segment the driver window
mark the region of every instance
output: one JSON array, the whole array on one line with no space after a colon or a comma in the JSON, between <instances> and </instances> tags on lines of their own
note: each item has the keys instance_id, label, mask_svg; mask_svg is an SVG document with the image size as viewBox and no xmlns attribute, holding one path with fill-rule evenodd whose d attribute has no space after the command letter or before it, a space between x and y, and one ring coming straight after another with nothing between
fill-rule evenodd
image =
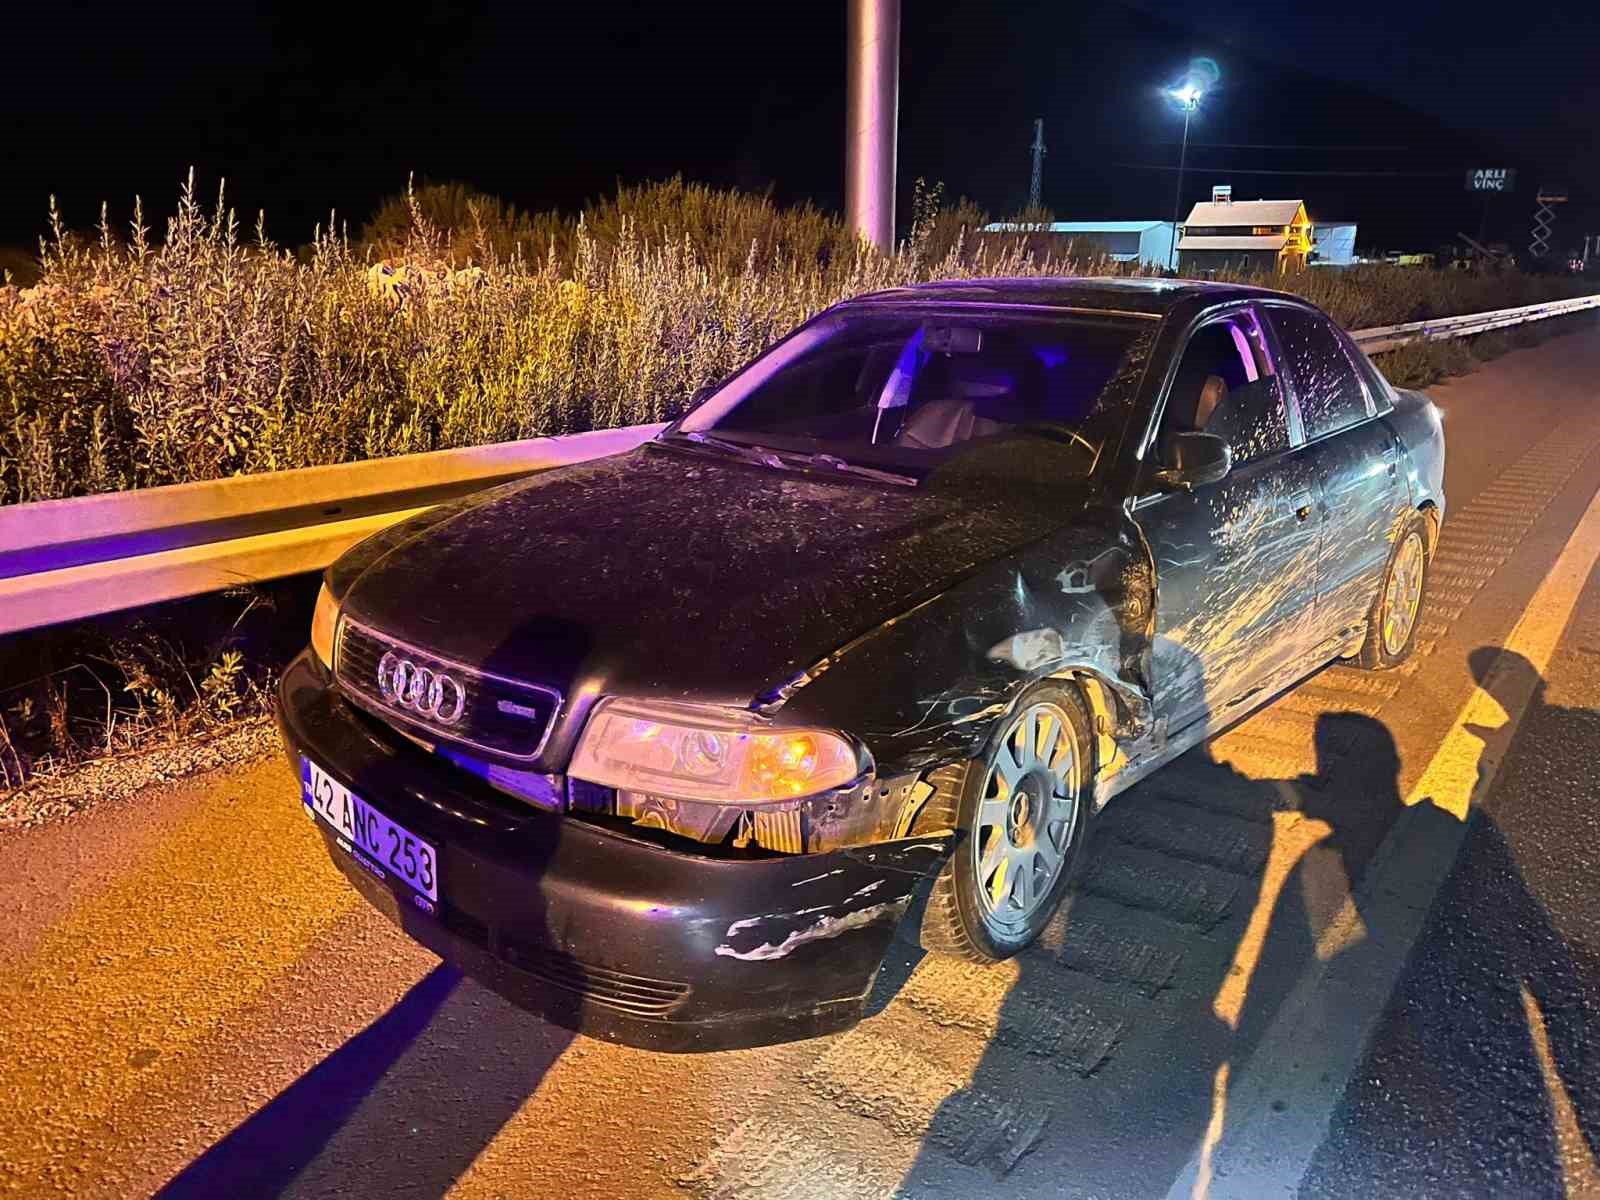
<instances>
[{"instance_id":1,"label":"driver window","mask_svg":"<svg viewBox=\"0 0 1600 1200\"><path fill-rule=\"evenodd\" d=\"M1228 442L1236 466L1287 450L1290 442L1284 397L1270 359L1263 351L1259 326L1250 312L1210 322L1195 332L1186 346L1168 394L1161 427L1161 446L1166 446L1174 433L1197 430L1216 434Z\"/></svg>"}]
</instances>

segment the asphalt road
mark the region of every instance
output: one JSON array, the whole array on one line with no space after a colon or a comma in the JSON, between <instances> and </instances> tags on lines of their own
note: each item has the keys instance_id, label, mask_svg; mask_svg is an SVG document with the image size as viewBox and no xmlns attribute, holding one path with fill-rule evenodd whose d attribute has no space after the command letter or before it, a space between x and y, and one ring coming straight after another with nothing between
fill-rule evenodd
<instances>
[{"instance_id":1,"label":"asphalt road","mask_svg":"<svg viewBox=\"0 0 1600 1200\"><path fill-rule=\"evenodd\" d=\"M1600 791L1600 580L1591 575L1600 507L1585 517L1600 481L1600 334L1579 334L1517 353L1434 393L1447 415L1451 506L1414 669L1382 677L1333 668L1114 803L1100 823L1085 887L1037 949L995 970L968 969L898 947L882 975L870 1018L851 1033L774 1048L688 1057L656 1055L576 1037L521 1013L438 963L365 908L327 862L281 760L218 771L0 839L0 1013L0 1183L17 1195L764 1197L1579 1195L1592 1186L1600 1101L1600 929L1593 900Z\"/></svg>"},{"instance_id":2,"label":"asphalt road","mask_svg":"<svg viewBox=\"0 0 1600 1200\"><path fill-rule=\"evenodd\" d=\"M1305 1196L1402 1195L1600 1196L1600 896L1600 621L1600 573L1592 576L1543 673L1512 659L1513 670L1532 673L1534 700L1520 722L1499 777L1479 810L1400 983L1334 1117L1331 1135L1319 1150L1301 1194Z\"/></svg>"}]
</instances>

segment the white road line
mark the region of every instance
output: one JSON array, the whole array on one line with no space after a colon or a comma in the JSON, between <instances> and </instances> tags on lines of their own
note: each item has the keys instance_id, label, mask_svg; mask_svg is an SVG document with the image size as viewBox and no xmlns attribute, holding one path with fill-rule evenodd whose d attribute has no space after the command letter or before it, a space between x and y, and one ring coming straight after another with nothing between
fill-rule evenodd
<instances>
[{"instance_id":1,"label":"white road line","mask_svg":"<svg viewBox=\"0 0 1600 1200\"><path fill-rule=\"evenodd\" d=\"M1551 1107L1553 1131L1560 1158L1565 1197L1600 1197L1600 1166L1583 1133L1570 1092L1563 1080L1550 1048L1547 1023L1543 1011L1525 982L1520 985L1520 995L1536 1057Z\"/></svg>"},{"instance_id":2,"label":"white road line","mask_svg":"<svg viewBox=\"0 0 1600 1200\"><path fill-rule=\"evenodd\" d=\"M1386 838L1365 873L1357 897L1322 939L1344 948L1328 960L1311 963L1231 1088L1205 1139L1168 1191L1168 1200L1250 1200L1295 1194L1401 974L1438 890L1455 861L1468 827L1465 818L1495 782L1516 725L1530 702L1600 555L1600 496L1595 495L1556 562L1503 644L1503 651L1466 704L1405 803L1410 806ZM1428 805L1462 819L1446 823ZM1510 653L1525 658L1535 671L1526 672Z\"/></svg>"}]
</instances>

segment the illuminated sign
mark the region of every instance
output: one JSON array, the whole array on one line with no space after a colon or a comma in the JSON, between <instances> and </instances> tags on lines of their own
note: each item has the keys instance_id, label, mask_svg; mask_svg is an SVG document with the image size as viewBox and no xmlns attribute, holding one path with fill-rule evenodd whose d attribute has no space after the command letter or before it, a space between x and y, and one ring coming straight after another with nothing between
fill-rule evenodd
<instances>
[{"instance_id":1,"label":"illuminated sign","mask_svg":"<svg viewBox=\"0 0 1600 1200\"><path fill-rule=\"evenodd\" d=\"M1504 168L1480 168L1466 171L1466 190L1474 192L1511 192L1514 188L1516 169Z\"/></svg>"}]
</instances>

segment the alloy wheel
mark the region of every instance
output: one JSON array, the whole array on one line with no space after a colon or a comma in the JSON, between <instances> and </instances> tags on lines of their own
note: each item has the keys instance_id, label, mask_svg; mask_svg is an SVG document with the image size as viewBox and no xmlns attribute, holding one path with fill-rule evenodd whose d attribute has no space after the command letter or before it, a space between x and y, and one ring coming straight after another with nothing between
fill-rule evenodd
<instances>
[{"instance_id":1,"label":"alloy wheel","mask_svg":"<svg viewBox=\"0 0 1600 1200\"><path fill-rule=\"evenodd\" d=\"M1425 554L1420 534L1413 530L1408 532L1397 551L1388 579L1382 613L1382 635L1384 650L1389 656L1398 656L1406 646L1416 621L1422 594Z\"/></svg>"},{"instance_id":2,"label":"alloy wheel","mask_svg":"<svg viewBox=\"0 0 1600 1200\"><path fill-rule=\"evenodd\" d=\"M1052 702L1033 703L1015 715L991 755L969 845L973 854L978 897L987 919L1005 927L1026 921L1050 900L1055 884L1066 865L1067 851L1072 845L1081 809L1081 764L1072 727L1062 709Z\"/></svg>"}]
</instances>

